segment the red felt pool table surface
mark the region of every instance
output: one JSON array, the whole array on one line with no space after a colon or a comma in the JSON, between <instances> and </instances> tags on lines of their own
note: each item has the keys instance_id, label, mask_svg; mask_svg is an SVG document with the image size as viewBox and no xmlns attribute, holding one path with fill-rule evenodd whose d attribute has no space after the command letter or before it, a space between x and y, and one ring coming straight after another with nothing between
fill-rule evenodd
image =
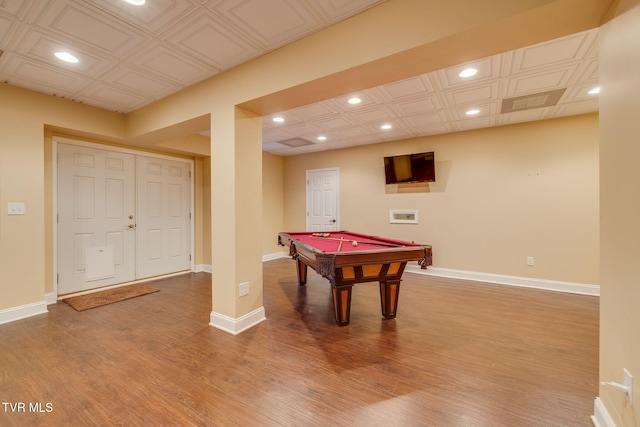
<instances>
[{"instance_id":1,"label":"red felt pool table surface","mask_svg":"<svg viewBox=\"0 0 640 427\"><path fill-rule=\"evenodd\" d=\"M341 326L349 325L351 294L351 290L354 284L375 281L380 282L382 316L387 320L396 316L398 294L402 275L408 261L418 261L423 269L431 264L432 257L431 246L405 241L345 231L336 231L323 233L305 232L282 232L277 235L279 244L289 246L289 254L297 263L298 284L303 287L307 281L307 267L311 267L319 274L328 279L332 287L336 323Z\"/></svg>"},{"instance_id":2,"label":"red felt pool table surface","mask_svg":"<svg viewBox=\"0 0 640 427\"><path fill-rule=\"evenodd\" d=\"M340 231L336 232L325 232L321 233L303 232L298 232L286 233L292 238L316 250L323 252L346 252L359 251L388 250L395 247L399 248L420 247L423 245L405 241L385 238L363 234L345 231ZM319 236L317 234L328 234L327 238ZM355 246L351 242L358 242Z\"/></svg>"}]
</instances>

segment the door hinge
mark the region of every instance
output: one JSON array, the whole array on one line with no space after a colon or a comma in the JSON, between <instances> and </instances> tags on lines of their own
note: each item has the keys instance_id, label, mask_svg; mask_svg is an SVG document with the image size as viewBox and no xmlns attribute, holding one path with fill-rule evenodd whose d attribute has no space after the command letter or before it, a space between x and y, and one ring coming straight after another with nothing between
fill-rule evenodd
<instances>
[{"instance_id":1,"label":"door hinge","mask_svg":"<svg viewBox=\"0 0 640 427\"><path fill-rule=\"evenodd\" d=\"M193 218L192 217L192 213L190 211L189 215L189 219Z\"/></svg>"},{"instance_id":2,"label":"door hinge","mask_svg":"<svg viewBox=\"0 0 640 427\"><path fill-rule=\"evenodd\" d=\"M56 283L59 284L59 274L57 274L56 277Z\"/></svg>"},{"instance_id":3,"label":"door hinge","mask_svg":"<svg viewBox=\"0 0 640 427\"><path fill-rule=\"evenodd\" d=\"M190 262L192 260L192 256L190 253L189 258Z\"/></svg>"}]
</instances>

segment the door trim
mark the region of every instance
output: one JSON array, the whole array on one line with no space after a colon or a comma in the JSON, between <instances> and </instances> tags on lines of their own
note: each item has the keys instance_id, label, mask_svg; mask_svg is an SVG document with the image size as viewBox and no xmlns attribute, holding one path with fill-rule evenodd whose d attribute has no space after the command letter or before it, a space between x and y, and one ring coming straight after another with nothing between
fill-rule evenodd
<instances>
[{"instance_id":1,"label":"door trim","mask_svg":"<svg viewBox=\"0 0 640 427\"><path fill-rule=\"evenodd\" d=\"M195 214L195 190L194 186L195 182L194 163L193 159L172 156L138 150L79 140L57 136L52 136L52 143L51 167L52 173L52 221L53 239L52 243L53 247L52 261L53 278L53 298L58 301L58 236L57 223L58 201L57 183L58 179L57 161L58 155L58 144L65 144L136 155L143 155L149 157L158 158L176 161L181 161L189 164L190 176L190 210L191 214L190 219L190 249L191 255L190 266L190 270L194 272L195 264L195 232L194 228ZM156 278L133 280L135 281L100 288L96 290L99 291L156 279ZM175 272L160 277L167 277L179 274L184 274L184 272ZM91 293L91 290L72 295L79 295L83 293ZM69 297L69 294L63 297Z\"/></svg>"},{"instance_id":2,"label":"door trim","mask_svg":"<svg viewBox=\"0 0 640 427\"><path fill-rule=\"evenodd\" d=\"M309 215L310 209L309 177L311 173L334 171L336 174L336 191L335 193L336 197L335 201L336 219L336 230L340 230L340 208L339 204L340 198L340 174L339 167L328 168L314 169L306 170L305 177L305 197L306 201L305 210L305 230L310 231Z\"/></svg>"}]
</instances>

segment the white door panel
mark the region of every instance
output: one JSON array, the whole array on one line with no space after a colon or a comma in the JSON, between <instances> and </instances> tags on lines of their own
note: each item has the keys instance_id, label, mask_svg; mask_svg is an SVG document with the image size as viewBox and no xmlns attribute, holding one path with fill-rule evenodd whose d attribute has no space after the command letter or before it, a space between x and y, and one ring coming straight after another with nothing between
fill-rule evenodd
<instances>
[{"instance_id":1,"label":"white door panel","mask_svg":"<svg viewBox=\"0 0 640 427\"><path fill-rule=\"evenodd\" d=\"M189 164L166 159L137 156L138 203L138 276L149 277L189 269L190 265L190 189Z\"/></svg>"},{"instance_id":2,"label":"white door panel","mask_svg":"<svg viewBox=\"0 0 640 427\"><path fill-rule=\"evenodd\" d=\"M307 171L307 231L336 231L338 228L338 214L339 186L338 182L339 172L337 168L335 169L329 169L313 170Z\"/></svg>"},{"instance_id":3,"label":"white door panel","mask_svg":"<svg viewBox=\"0 0 640 427\"><path fill-rule=\"evenodd\" d=\"M133 155L65 144L58 144L58 294L65 294L132 280L135 278L135 231L128 227L132 222L128 217L135 213L135 163ZM90 248L114 246L113 276L97 280L90 280L91 275L87 275L87 262L86 253Z\"/></svg>"}]
</instances>

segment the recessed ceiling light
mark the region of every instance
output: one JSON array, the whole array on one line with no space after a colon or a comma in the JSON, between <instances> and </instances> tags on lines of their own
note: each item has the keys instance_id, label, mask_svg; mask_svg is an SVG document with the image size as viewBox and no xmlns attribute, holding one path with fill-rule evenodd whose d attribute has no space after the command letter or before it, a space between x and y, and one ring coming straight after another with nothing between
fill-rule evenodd
<instances>
[{"instance_id":1,"label":"recessed ceiling light","mask_svg":"<svg viewBox=\"0 0 640 427\"><path fill-rule=\"evenodd\" d=\"M123 0L131 5L140 6L144 5L146 0Z\"/></svg>"},{"instance_id":2,"label":"recessed ceiling light","mask_svg":"<svg viewBox=\"0 0 640 427\"><path fill-rule=\"evenodd\" d=\"M466 112L467 115L476 115L480 113L480 110L478 109L471 109Z\"/></svg>"},{"instance_id":3,"label":"recessed ceiling light","mask_svg":"<svg viewBox=\"0 0 640 427\"><path fill-rule=\"evenodd\" d=\"M277 116L278 117L274 117L272 120L277 123L281 123L284 122L284 118L283 117Z\"/></svg>"},{"instance_id":4,"label":"recessed ceiling light","mask_svg":"<svg viewBox=\"0 0 640 427\"><path fill-rule=\"evenodd\" d=\"M384 130L388 130L392 128L392 125L390 124L384 124L379 127Z\"/></svg>"},{"instance_id":5,"label":"recessed ceiling light","mask_svg":"<svg viewBox=\"0 0 640 427\"><path fill-rule=\"evenodd\" d=\"M600 87L596 87L592 89L587 92L592 95L599 94L600 92Z\"/></svg>"},{"instance_id":6,"label":"recessed ceiling light","mask_svg":"<svg viewBox=\"0 0 640 427\"><path fill-rule=\"evenodd\" d=\"M66 62L71 63L77 63L79 62L78 58L67 52L55 52L54 55L59 59Z\"/></svg>"},{"instance_id":7,"label":"recessed ceiling light","mask_svg":"<svg viewBox=\"0 0 640 427\"><path fill-rule=\"evenodd\" d=\"M327 137L325 136L319 136L318 135L317 140L322 141L328 140L327 139Z\"/></svg>"},{"instance_id":8,"label":"recessed ceiling light","mask_svg":"<svg viewBox=\"0 0 640 427\"><path fill-rule=\"evenodd\" d=\"M348 100L349 105L350 104L355 105L361 103L361 99L357 97L353 97Z\"/></svg>"},{"instance_id":9,"label":"recessed ceiling light","mask_svg":"<svg viewBox=\"0 0 640 427\"><path fill-rule=\"evenodd\" d=\"M476 74L477 74L478 70L474 68L468 68L459 73L459 75L460 77L465 78L473 76Z\"/></svg>"}]
</instances>

